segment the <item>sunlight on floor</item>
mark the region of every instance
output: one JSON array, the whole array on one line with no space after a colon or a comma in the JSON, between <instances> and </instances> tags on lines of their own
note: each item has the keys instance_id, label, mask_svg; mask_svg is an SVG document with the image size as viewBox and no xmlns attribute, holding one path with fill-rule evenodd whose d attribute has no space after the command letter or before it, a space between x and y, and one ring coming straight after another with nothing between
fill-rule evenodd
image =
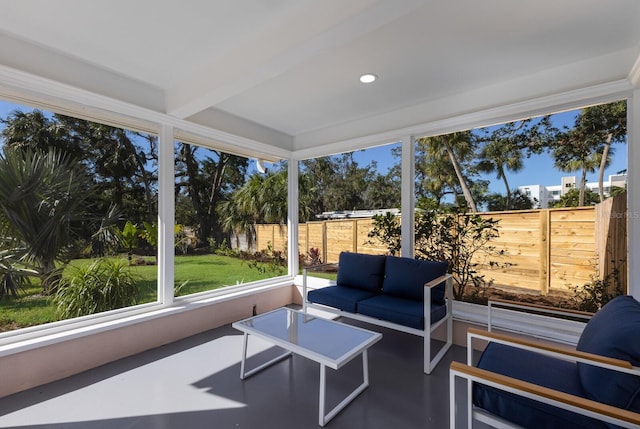
<instances>
[{"instance_id":1,"label":"sunlight on floor","mask_svg":"<svg viewBox=\"0 0 640 429\"><path fill-rule=\"evenodd\" d=\"M239 385L239 368L242 346L242 335L224 336L224 337L198 345L124 372L119 373L89 385L64 394L64 400L58 394L49 399L7 414L0 417L0 427L73 422L85 422L98 420L197 411L214 410L246 407L244 403L220 396L215 394L215 386L206 379L214 380L218 373L227 373L226 378L231 378L233 373ZM273 347L261 341L252 339L249 343L248 355L252 356ZM44 394L51 396L46 390L53 389L52 385L40 388ZM109 398L107 402L96 401L96 398ZM69 402L76 405L69 408Z\"/></svg>"}]
</instances>

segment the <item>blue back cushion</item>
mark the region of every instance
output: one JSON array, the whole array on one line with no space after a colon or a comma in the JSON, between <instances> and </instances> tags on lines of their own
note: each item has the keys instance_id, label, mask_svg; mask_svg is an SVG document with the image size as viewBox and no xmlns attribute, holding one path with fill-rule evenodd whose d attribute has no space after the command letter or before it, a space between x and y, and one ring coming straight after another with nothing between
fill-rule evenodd
<instances>
[{"instance_id":1,"label":"blue back cushion","mask_svg":"<svg viewBox=\"0 0 640 429\"><path fill-rule=\"evenodd\" d=\"M383 285L383 293L398 297L420 301L424 301L424 284L432 280L445 274L448 266L447 262L426 261L403 257L396 257L388 256L385 269L386 273ZM444 282L432 289L432 302L444 302L445 288Z\"/></svg>"},{"instance_id":2,"label":"blue back cushion","mask_svg":"<svg viewBox=\"0 0 640 429\"><path fill-rule=\"evenodd\" d=\"M578 350L624 360L630 362L635 366L640 366L640 303L630 296L621 296L613 299L592 317L585 327L577 346ZM599 368L590 365L578 363L578 372L582 386L591 399L640 413L640 377Z\"/></svg>"},{"instance_id":3,"label":"blue back cushion","mask_svg":"<svg viewBox=\"0 0 640 429\"><path fill-rule=\"evenodd\" d=\"M370 255L346 252L341 252L339 256L339 266L336 285L372 291L380 291L384 277L386 256L382 255Z\"/></svg>"}]
</instances>

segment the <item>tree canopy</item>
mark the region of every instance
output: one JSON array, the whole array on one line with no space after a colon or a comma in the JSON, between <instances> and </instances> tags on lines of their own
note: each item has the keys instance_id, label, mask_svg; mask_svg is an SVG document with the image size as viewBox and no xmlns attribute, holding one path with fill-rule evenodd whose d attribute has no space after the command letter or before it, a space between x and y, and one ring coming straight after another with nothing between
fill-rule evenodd
<instances>
[{"instance_id":1,"label":"tree canopy","mask_svg":"<svg viewBox=\"0 0 640 429\"><path fill-rule=\"evenodd\" d=\"M7 232L3 248L28 249L35 255L35 237L40 233L20 230L30 221L33 227L46 228L45 219L38 219L34 200L23 207L15 206L15 186L25 191L36 188L17 184L11 174L21 169L32 169L35 161L46 164L47 156L56 158L58 167L49 171L47 186L74 177L66 195L48 196L39 191L40 209L53 201L49 214L64 206L72 190L77 197L67 208L69 220L58 221L60 227L70 228L75 219L85 219L63 233L69 236L58 242L58 253L52 258L39 256L41 268L69 258L64 254L74 247L75 251L103 253L116 244L111 228L123 230L127 223L153 232L157 221L158 165L157 137L103 124L37 110L26 112L17 110L0 120L5 127L1 132L4 169L0 172L6 188L0 194L0 224ZM528 200L511 187L510 175L521 170L531 155L546 152L552 156L556 167L564 172L580 171L577 202L568 197L561 203L583 205L593 202L585 196L586 175L598 171L600 200L604 199L603 173L615 153L613 145L626 142L626 101L583 108L572 125L556 129L550 116L516 121L483 129L420 138L416 140L415 177L416 197L419 205L437 209L445 204L462 207L473 212L484 206L491 210L503 210L529 208ZM195 231L197 246L221 245L241 233L254 238L256 223L286 224L288 199L287 162L276 163L268 173L261 174L250 169L250 159L184 142L174 144L176 223ZM386 173L379 172L376 160L361 166L354 152L304 160L299 163L299 221L305 222L326 211L344 211L400 207L400 148L391 153L397 161ZM481 174L495 176L504 186L504 194L488 193L489 182ZM24 180L43 180L44 175L33 170ZM155 247L157 240L144 239L137 244ZM33 212L28 222L21 218Z\"/></svg>"}]
</instances>

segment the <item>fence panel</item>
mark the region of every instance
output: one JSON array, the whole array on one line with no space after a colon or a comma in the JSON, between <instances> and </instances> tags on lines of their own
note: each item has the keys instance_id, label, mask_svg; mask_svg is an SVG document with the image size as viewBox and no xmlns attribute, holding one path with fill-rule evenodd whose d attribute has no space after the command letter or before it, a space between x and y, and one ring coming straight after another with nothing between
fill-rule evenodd
<instances>
[{"instance_id":1,"label":"fence panel","mask_svg":"<svg viewBox=\"0 0 640 429\"><path fill-rule=\"evenodd\" d=\"M587 283L596 275L602 276L612 271L615 265L622 274L620 278L626 286L626 198L624 194L595 207L480 213L482 217L498 220L499 236L490 243L494 250L493 254L478 253L473 262L478 263L477 272L498 287L543 294L571 291L573 287ZM311 248L318 249L323 263L337 262L340 251L346 251L373 254L385 254L387 250L383 243L368 237L373 224L372 218L317 221L299 225L299 253L306 256ZM277 225L257 225L256 249L266 249L269 243L274 250L286 250L287 227L281 228Z\"/></svg>"},{"instance_id":2,"label":"fence panel","mask_svg":"<svg viewBox=\"0 0 640 429\"><path fill-rule=\"evenodd\" d=\"M532 211L494 212L479 214L484 218L491 218L498 221L499 236L489 244L494 248L491 255L480 252L475 255L474 262L480 264L477 268L478 274L485 276L485 280L492 280L495 286L515 288L531 291L540 291L542 282L546 284L546 271L540 262L540 258L545 246L541 229L541 210ZM502 255L495 255L501 251Z\"/></svg>"},{"instance_id":3,"label":"fence panel","mask_svg":"<svg viewBox=\"0 0 640 429\"><path fill-rule=\"evenodd\" d=\"M595 238L595 207L586 207L585 208L561 209L550 210L550 228L549 232L550 248L550 269L549 292L570 292L573 287L589 282L597 272L597 253Z\"/></svg>"},{"instance_id":4,"label":"fence panel","mask_svg":"<svg viewBox=\"0 0 640 429\"><path fill-rule=\"evenodd\" d=\"M338 261L339 253L343 251L355 252L357 248L356 242L357 236L356 232L357 230L355 220L339 220L335 221L325 223L326 233L326 241L327 245L325 262L329 263Z\"/></svg>"},{"instance_id":5,"label":"fence panel","mask_svg":"<svg viewBox=\"0 0 640 429\"><path fill-rule=\"evenodd\" d=\"M273 245L274 241L274 236L276 225L270 224L257 224L256 227L256 250L264 250Z\"/></svg>"},{"instance_id":6,"label":"fence panel","mask_svg":"<svg viewBox=\"0 0 640 429\"><path fill-rule=\"evenodd\" d=\"M373 219L367 218L363 219L358 219L356 225L357 237L356 242L357 248L357 252L368 254L384 254L388 252L387 247L378 238L370 238L368 235L373 227Z\"/></svg>"}]
</instances>

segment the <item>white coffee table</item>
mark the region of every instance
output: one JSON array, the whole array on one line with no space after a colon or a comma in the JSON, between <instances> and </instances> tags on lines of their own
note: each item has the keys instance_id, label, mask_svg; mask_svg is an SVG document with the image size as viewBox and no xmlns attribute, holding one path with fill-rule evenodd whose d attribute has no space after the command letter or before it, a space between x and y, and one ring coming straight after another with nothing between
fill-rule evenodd
<instances>
[{"instance_id":1,"label":"white coffee table","mask_svg":"<svg viewBox=\"0 0 640 429\"><path fill-rule=\"evenodd\" d=\"M287 308L280 308L273 311L233 323L232 326L244 333L243 351L240 374L240 378L244 379L294 354L307 358L320 364L319 426L323 426L343 409L369 385L367 349L382 338L382 334L326 319L318 318ZM359 355L362 355L363 369L363 383L359 386L334 408L325 415L326 377L326 367L336 370ZM287 352L249 371L245 371L248 338L249 334L254 335L286 350Z\"/></svg>"}]
</instances>

